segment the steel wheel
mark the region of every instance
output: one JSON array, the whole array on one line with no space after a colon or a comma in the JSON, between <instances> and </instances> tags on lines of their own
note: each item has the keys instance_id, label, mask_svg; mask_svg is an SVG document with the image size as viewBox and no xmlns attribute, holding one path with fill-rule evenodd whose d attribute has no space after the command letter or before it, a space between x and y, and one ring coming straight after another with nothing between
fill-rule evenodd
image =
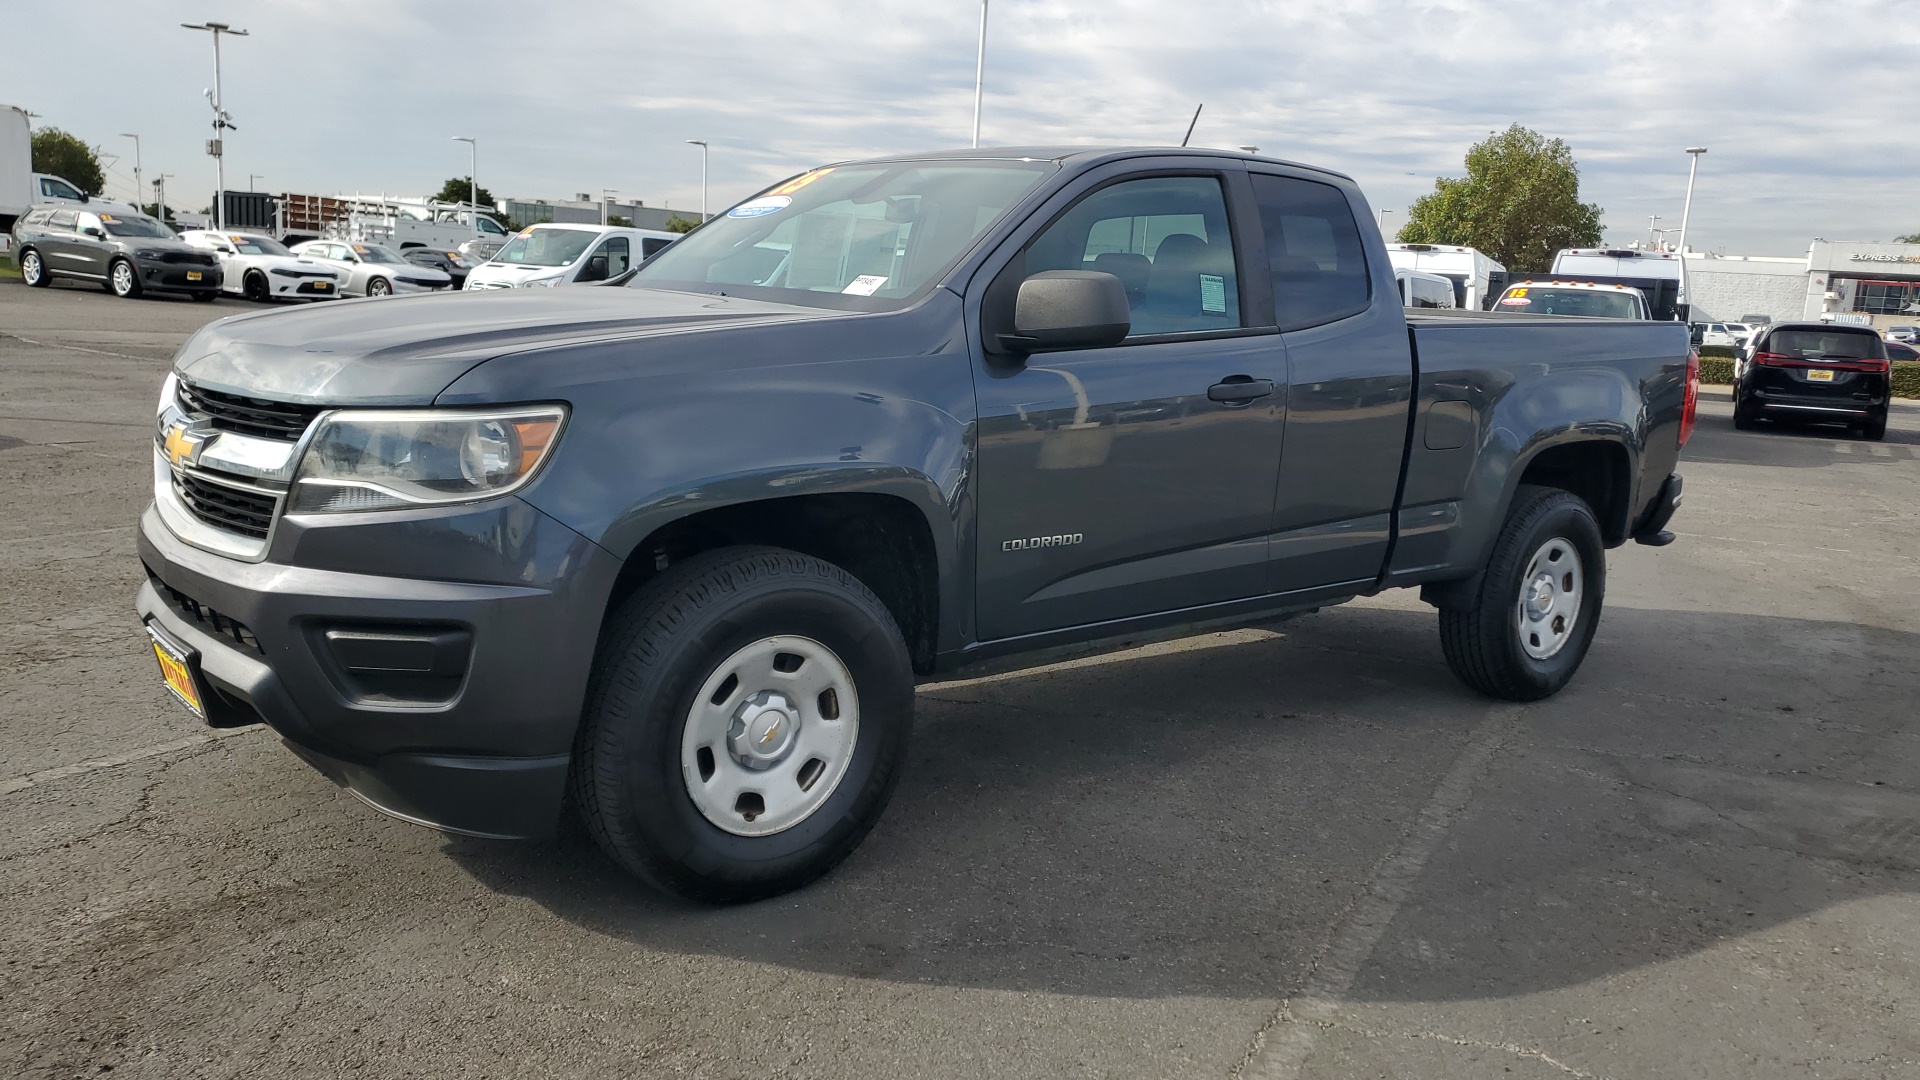
<instances>
[{"instance_id":1,"label":"steel wheel","mask_svg":"<svg viewBox=\"0 0 1920 1080\"><path fill-rule=\"evenodd\" d=\"M1572 637L1581 608L1584 574L1580 554L1570 540L1556 536L1540 546L1531 557L1521 578L1520 594L1515 605L1516 626L1522 650L1535 661L1554 657Z\"/></svg>"},{"instance_id":2,"label":"steel wheel","mask_svg":"<svg viewBox=\"0 0 1920 1080\"><path fill-rule=\"evenodd\" d=\"M131 264L125 260L115 261L110 270L110 288L116 296L126 298L138 295L140 288L138 278Z\"/></svg>"},{"instance_id":3,"label":"steel wheel","mask_svg":"<svg viewBox=\"0 0 1920 1080\"><path fill-rule=\"evenodd\" d=\"M685 723L681 749L682 774L690 797L704 817L721 829L738 836L767 836L790 828L809 818L835 792L852 759L859 728L859 704L851 673L830 648L808 637L781 636L762 639L739 649L714 669L696 696Z\"/></svg>"}]
</instances>

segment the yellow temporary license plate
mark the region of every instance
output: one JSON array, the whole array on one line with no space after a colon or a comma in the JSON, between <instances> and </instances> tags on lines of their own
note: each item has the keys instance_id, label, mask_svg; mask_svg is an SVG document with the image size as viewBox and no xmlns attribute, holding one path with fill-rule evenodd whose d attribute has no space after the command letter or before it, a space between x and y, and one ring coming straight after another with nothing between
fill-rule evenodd
<instances>
[{"instance_id":1,"label":"yellow temporary license plate","mask_svg":"<svg viewBox=\"0 0 1920 1080\"><path fill-rule=\"evenodd\" d=\"M202 277L202 272L198 271L186 271L186 279L190 281L199 281Z\"/></svg>"},{"instance_id":2,"label":"yellow temporary license plate","mask_svg":"<svg viewBox=\"0 0 1920 1080\"><path fill-rule=\"evenodd\" d=\"M1806 372L1807 381L1830 382L1834 381L1834 372L1830 370L1816 369L1811 369Z\"/></svg>"},{"instance_id":3,"label":"yellow temporary license plate","mask_svg":"<svg viewBox=\"0 0 1920 1080\"><path fill-rule=\"evenodd\" d=\"M188 653L174 644L149 624L148 629L166 688L197 716L204 720L206 715L200 692L190 665Z\"/></svg>"},{"instance_id":4,"label":"yellow temporary license plate","mask_svg":"<svg viewBox=\"0 0 1920 1080\"><path fill-rule=\"evenodd\" d=\"M316 291L325 291L331 288L331 282L323 281L313 282L313 286Z\"/></svg>"}]
</instances>

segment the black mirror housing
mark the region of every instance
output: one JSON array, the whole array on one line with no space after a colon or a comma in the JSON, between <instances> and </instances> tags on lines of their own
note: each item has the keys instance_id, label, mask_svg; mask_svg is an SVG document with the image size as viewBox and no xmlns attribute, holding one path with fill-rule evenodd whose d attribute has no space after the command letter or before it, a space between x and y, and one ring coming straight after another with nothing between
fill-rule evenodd
<instances>
[{"instance_id":1,"label":"black mirror housing","mask_svg":"<svg viewBox=\"0 0 1920 1080\"><path fill-rule=\"evenodd\" d=\"M1013 334L999 334L1001 346L1012 352L1021 353L1064 349L1104 347L1120 343L1131 330L1130 309L1124 285L1115 275L1098 271L1058 270L1036 273L1021 281L1016 298Z\"/></svg>"}]
</instances>

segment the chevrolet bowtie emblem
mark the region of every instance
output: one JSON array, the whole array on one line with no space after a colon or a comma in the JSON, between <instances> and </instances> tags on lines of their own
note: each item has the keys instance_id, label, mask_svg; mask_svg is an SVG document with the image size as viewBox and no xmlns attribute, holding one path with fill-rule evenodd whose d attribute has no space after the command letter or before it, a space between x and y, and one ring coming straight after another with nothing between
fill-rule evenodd
<instances>
[{"instance_id":1,"label":"chevrolet bowtie emblem","mask_svg":"<svg viewBox=\"0 0 1920 1080\"><path fill-rule=\"evenodd\" d=\"M204 443L206 438L204 433L192 431L187 424L177 422L168 426L163 435L161 443L162 449L171 465L176 467L191 463Z\"/></svg>"},{"instance_id":2,"label":"chevrolet bowtie emblem","mask_svg":"<svg viewBox=\"0 0 1920 1080\"><path fill-rule=\"evenodd\" d=\"M767 729L759 741L762 746L774 739L780 730L780 723L776 719Z\"/></svg>"}]
</instances>

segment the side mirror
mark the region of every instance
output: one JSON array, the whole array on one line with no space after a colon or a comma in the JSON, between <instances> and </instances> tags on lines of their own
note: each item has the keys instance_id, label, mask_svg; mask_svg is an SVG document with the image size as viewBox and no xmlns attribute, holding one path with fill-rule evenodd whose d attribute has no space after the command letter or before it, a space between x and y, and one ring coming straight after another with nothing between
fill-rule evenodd
<instances>
[{"instance_id":1,"label":"side mirror","mask_svg":"<svg viewBox=\"0 0 1920 1080\"><path fill-rule=\"evenodd\" d=\"M1057 270L1033 274L1021 282L1016 299L1013 334L999 334L1001 347L1016 353L1111 346L1120 343L1131 329L1130 309L1124 285L1115 275L1097 271Z\"/></svg>"},{"instance_id":2,"label":"side mirror","mask_svg":"<svg viewBox=\"0 0 1920 1080\"><path fill-rule=\"evenodd\" d=\"M98 239L103 239L107 236L103 228L89 226L82 230L85 235Z\"/></svg>"},{"instance_id":3,"label":"side mirror","mask_svg":"<svg viewBox=\"0 0 1920 1080\"><path fill-rule=\"evenodd\" d=\"M592 282L604 280L608 275L609 263L607 257L603 255L596 255L588 260L586 265L577 277L578 282Z\"/></svg>"}]
</instances>

